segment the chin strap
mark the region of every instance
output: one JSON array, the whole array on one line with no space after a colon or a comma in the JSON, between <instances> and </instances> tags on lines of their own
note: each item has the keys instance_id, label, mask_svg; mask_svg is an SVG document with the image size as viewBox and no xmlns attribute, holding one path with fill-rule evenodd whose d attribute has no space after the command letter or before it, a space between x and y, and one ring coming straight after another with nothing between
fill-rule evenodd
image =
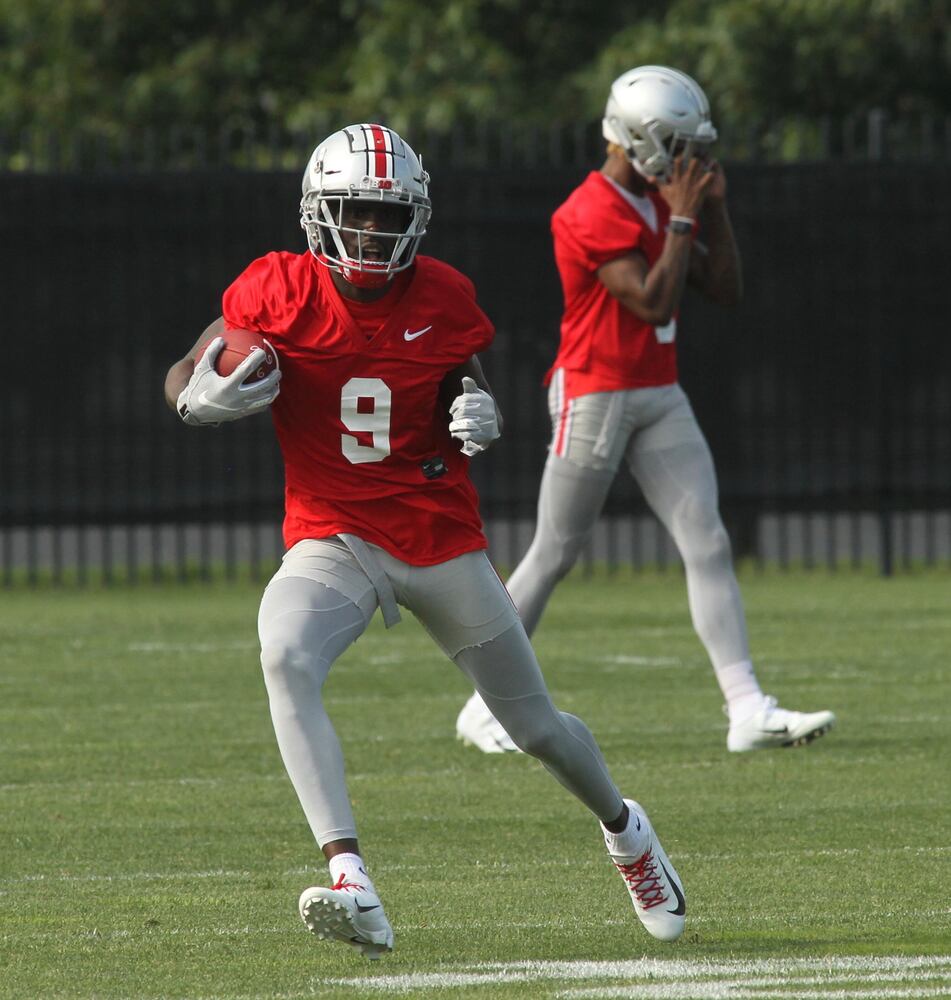
<instances>
[{"instance_id":1,"label":"chin strap","mask_svg":"<svg viewBox=\"0 0 951 1000\"><path fill-rule=\"evenodd\" d=\"M364 263L364 269L353 267L340 266L339 270L345 280L356 287L365 288L371 288L384 287L394 276L394 272L388 271L386 268L367 270Z\"/></svg>"}]
</instances>

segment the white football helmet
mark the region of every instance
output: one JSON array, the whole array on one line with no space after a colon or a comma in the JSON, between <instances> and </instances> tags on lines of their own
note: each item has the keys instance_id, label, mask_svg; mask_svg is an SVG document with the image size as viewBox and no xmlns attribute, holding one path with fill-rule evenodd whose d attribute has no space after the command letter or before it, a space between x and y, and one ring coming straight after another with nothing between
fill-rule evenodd
<instances>
[{"instance_id":1,"label":"white football helmet","mask_svg":"<svg viewBox=\"0 0 951 1000\"><path fill-rule=\"evenodd\" d=\"M624 73L612 83L602 125L604 137L622 148L634 168L649 180L666 180L670 175L674 157L680 153L690 156L695 145L706 146L717 140L717 132L711 121L708 100L702 88L688 75L678 70L662 66L641 66Z\"/></svg>"},{"instance_id":2,"label":"white football helmet","mask_svg":"<svg viewBox=\"0 0 951 1000\"><path fill-rule=\"evenodd\" d=\"M396 132L379 124L359 124L348 126L334 133L317 146L309 159L302 181L301 226L306 232L309 248L321 263L340 272L350 283L364 287L377 287L386 283L394 274L411 266L431 213L428 185L429 178L415 152ZM407 224L404 230L392 233L378 232L373 235L395 241L389 261L363 260L364 231L342 227L343 207L348 200L379 201L407 208ZM356 233L358 237L356 258L347 254L341 232Z\"/></svg>"}]
</instances>

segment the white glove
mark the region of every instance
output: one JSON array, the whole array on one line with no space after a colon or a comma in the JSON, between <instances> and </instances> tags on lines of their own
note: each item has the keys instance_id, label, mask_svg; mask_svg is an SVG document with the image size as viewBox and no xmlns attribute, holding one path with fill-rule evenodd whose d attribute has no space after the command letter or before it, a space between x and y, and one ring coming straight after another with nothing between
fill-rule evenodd
<instances>
[{"instance_id":1,"label":"white glove","mask_svg":"<svg viewBox=\"0 0 951 1000\"><path fill-rule=\"evenodd\" d=\"M190 425L214 425L239 419L259 411L271 404L278 395L281 373L279 367L260 380L246 385L241 383L260 363L261 348L254 348L246 359L240 363L230 375L222 376L215 371L215 361L225 344L223 337L217 337L211 341L195 366L193 374L177 400L177 409L184 422Z\"/></svg>"},{"instance_id":2,"label":"white glove","mask_svg":"<svg viewBox=\"0 0 951 1000\"><path fill-rule=\"evenodd\" d=\"M470 457L484 450L500 436L495 402L491 394L479 388L475 381L469 377L464 377L462 381L463 393L455 398L450 407L450 413L453 418L449 425L450 434L457 439L463 441L461 451Z\"/></svg>"}]
</instances>

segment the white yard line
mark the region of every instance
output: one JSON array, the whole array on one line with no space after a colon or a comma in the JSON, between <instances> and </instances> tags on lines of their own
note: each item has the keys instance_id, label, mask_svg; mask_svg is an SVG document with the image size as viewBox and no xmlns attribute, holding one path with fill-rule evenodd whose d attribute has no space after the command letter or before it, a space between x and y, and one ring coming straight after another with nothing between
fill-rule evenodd
<instances>
[{"instance_id":1,"label":"white yard line","mask_svg":"<svg viewBox=\"0 0 951 1000\"><path fill-rule=\"evenodd\" d=\"M780 988L766 989L759 987L747 988L742 980L714 983L674 983L662 985L632 985L616 987L570 989L551 994L559 1000L905 1000L910 997L919 1000L935 997L949 997L948 988L924 988L920 987L872 989L864 986L854 989L809 990Z\"/></svg>"},{"instance_id":2,"label":"white yard line","mask_svg":"<svg viewBox=\"0 0 951 1000\"><path fill-rule=\"evenodd\" d=\"M782 998L802 1000L825 998L887 998L947 996L948 990L931 985L937 980L951 981L951 955L941 956L868 956L754 960L733 962L638 960L615 962L543 962L481 963L450 972L412 974L354 979L321 979L321 983L368 992L383 992L416 995L431 990L532 982L539 985L582 980L602 980L601 984L592 983L560 991L555 995L572 1000L621 997L649 1000L719 1000L723 998ZM869 989L868 983L897 983ZM901 984L917 984L909 990Z\"/></svg>"},{"instance_id":3,"label":"white yard line","mask_svg":"<svg viewBox=\"0 0 951 1000\"><path fill-rule=\"evenodd\" d=\"M726 961L641 959L621 961L526 961L461 964L455 971L315 979L311 990L291 993L196 995L191 1000L293 1000L320 995L324 988L338 987L354 994L393 994L420 997L431 991L533 983L533 995L573 1000L752 1000L897 1000L951 996L951 955L934 956L832 956ZM223 936L284 933L284 928L225 927L200 930L161 929L145 932L84 932L87 938L106 940L141 933L186 937L203 933ZM47 932L46 937L59 939L61 935ZM160 1000L141 994L139 1000Z\"/></svg>"},{"instance_id":4,"label":"white yard line","mask_svg":"<svg viewBox=\"0 0 951 1000\"><path fill-rule=\"evenodd\" d=\"M680 658L661 656L653 657L623 654L617 654L604 657L598 662L608 665L630 666L647 666L658 667L679 666L684 662Z\"/></svg>"}]
</instances>

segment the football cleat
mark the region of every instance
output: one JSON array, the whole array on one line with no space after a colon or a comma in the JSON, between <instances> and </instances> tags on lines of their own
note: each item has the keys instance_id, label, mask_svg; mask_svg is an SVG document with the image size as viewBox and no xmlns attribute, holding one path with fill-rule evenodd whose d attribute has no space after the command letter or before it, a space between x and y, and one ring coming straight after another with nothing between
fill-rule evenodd
<instances>
[{"instance_id":1,"label":"football cleat","mask_svg":"<svg viewBox=\"0 0 951 1000\"><path fill-rule=\"evenodd\" d=\"M385 952L392 951L394 938L392 929L386 917L380 900L376 893L360 884L346 881L343 875L333 887L311 887L304 890L299 899L299 912L307 928L320 939L338 940L349 944L370 959L379 959Z\"/></svg>"},{"instance_id":2,"label":"football cleat","mask_svg":"<svg viewBox=\"0 0 951 1000\"><path fill-rule=\"evenodd\" d=\"M612 861L625 883L638 918L651 935L663 941L674 941L682 935L685 925L686 905L682 882L665 853L645 812L637 802L624 799L631 813L627 830L621 834L613 834L603 828L605 843Z\"/></svg>"},{"instance_id":3,"label":"football cleat","mask_svg":"<svg viewBox=\"0 0 951 1000\"><path fill-rule=\"evenodd\" d=\"M507 732L489 710L477 692L470 697L457 718L456 727L457 738L467 746L473 745L485 753L520 752Z\"/></svg>"},{"instance_id":4,"label":"football cleat","mask_svg":"<svg viewBox=\"0 0 951 1000\"><path fill-rule=\"evenodd\" d=\"M784 709L778 706L775 697L767 696L761 708L745 719L730 724L727 739L727 749L732 752L743 752L763 748L802 746L828 732L835 725L835 715L830 711L803 713Z\"/></svg>"}]
</instances>

